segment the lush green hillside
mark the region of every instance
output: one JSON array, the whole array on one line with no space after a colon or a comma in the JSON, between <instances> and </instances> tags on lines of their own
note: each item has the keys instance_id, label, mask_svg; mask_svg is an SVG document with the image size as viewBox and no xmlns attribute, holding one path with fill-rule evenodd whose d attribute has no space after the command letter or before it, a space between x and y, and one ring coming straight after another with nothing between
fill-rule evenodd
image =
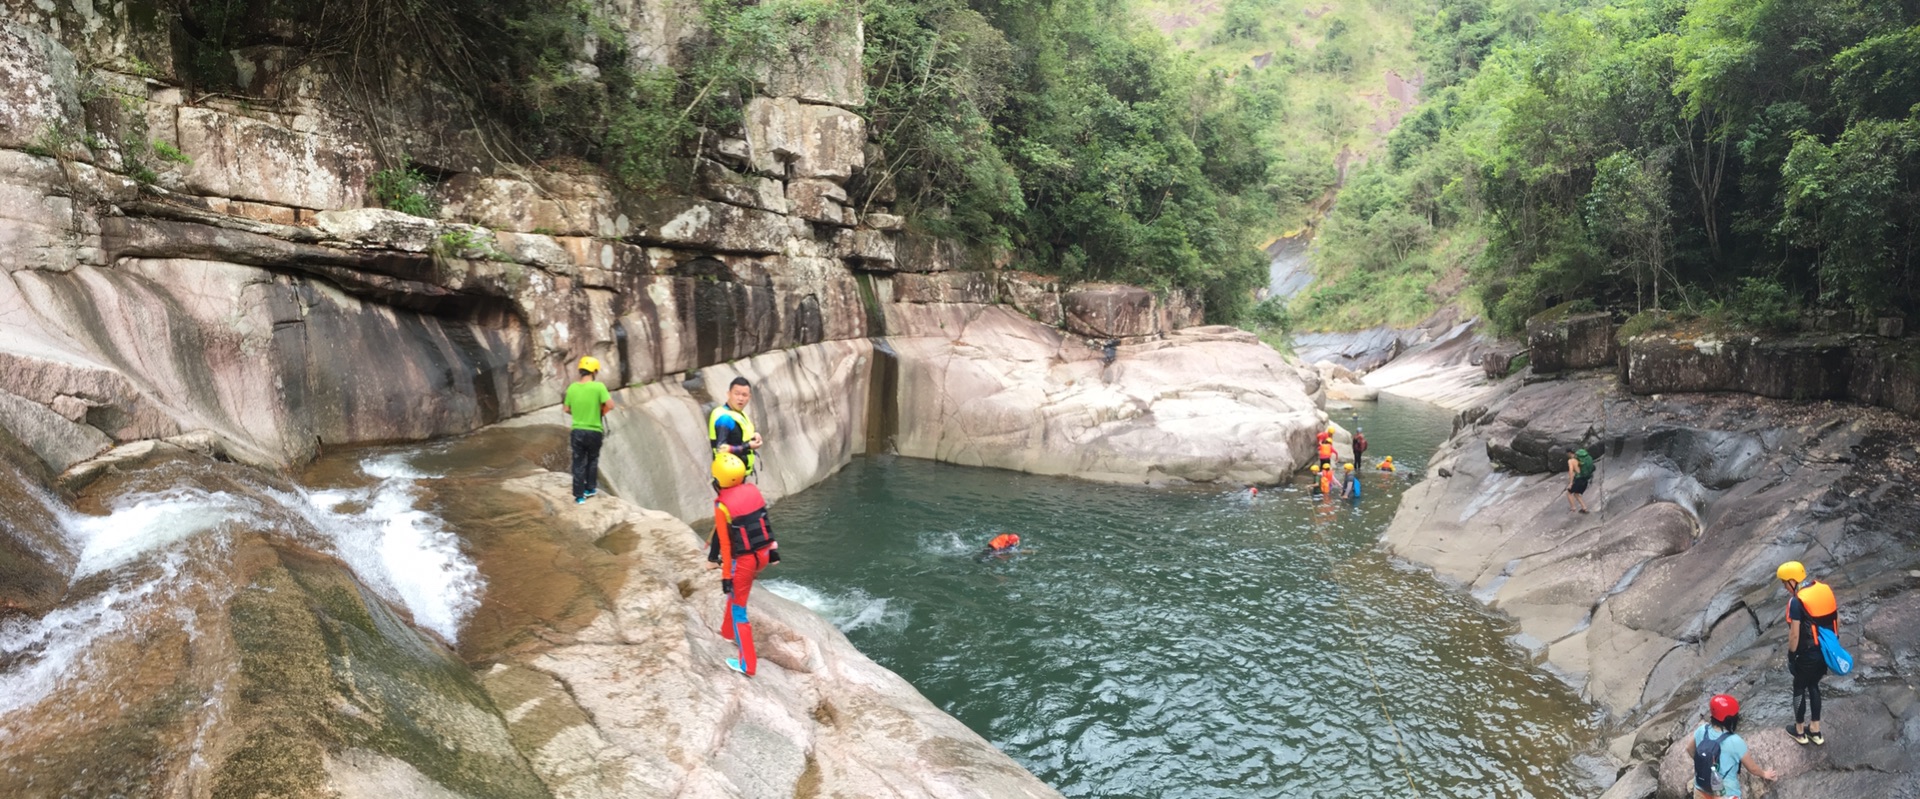
<instances>
[{"instance_id":1,"label":"lush green hillside","mask_svg":"<svg viewBox=\"0 0 1920 799\"><path fill-rule=\"evenodd\" d=\"M1274 235L1293 234L1320 222L1342 167L1364 162L1382 152L1387 130L1413 106L1423 76L1415 48L1412 14L1426 4L1375 0L1133 0L1134 11L1202 65L1229 75L1232 81L1262 87L1280 107L1269 128L1260 132L1261 142L1274 161L1264 183L1280 224Z\"/></svg>"},{"instance_id":2,"label":"lush green hillside","mask_svg":"<svg viewBox=\"0 0 1920 799\"><path fill-rule=\"evenodd\" d=\"M1638 325L1657 326L1693 318L1732 327L1786 329L1810 317L1844 321L1920 311L1920 279L1913 268L1920 232L1920 4L1909 0L1629 0L1529 4L1476 0L1441 0L1441 12L1421 30L1421 51L1430 71L1425 104L1393 135L1389 155L1356 176L1326 227L1320 254L1343 271L1296 307L1296 315L1332 314L1367 296L1394 296L1407 286L1436 281L1457 263L1470 266L1469 288L1501 329L1514 330L1532 313L1568 300L1644 315Z\"/></svg>"}]
</instances>

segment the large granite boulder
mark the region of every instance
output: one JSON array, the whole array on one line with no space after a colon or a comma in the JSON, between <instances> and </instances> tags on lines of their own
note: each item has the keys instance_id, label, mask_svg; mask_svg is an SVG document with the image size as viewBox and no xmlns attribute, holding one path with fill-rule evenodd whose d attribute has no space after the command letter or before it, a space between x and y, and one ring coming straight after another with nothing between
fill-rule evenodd
<instances>
[{"instance_id":1,"label":"large granite boulder","mask_svg":"<svg viewBox=\"0 0 1920 799\"><path fill-rule=\"evenodd\" d=\"M687 381L658 381L615 392L616 409L601 463L607 484L619 495L689 520L711 517L713 492L706 469L710 461L706 417L736 376L750 379L755 391L747 411L765 440L757 483L770 501L795 493L838 471L855 455L868 452L867 429L873 346L867 339L853 339L767 352L753 357L700 369Z\"/></svg>"},{"instance_id":2,"label":"large granite boulder","mask_svg":"<svg viewBox=\"0 0 1920 799\"><path fill-rule=\"evenodd\" d=\"M1532 370L1540 374L1612 366L1617 359L1613 324L1610 315L1604 312L1586 313L1569 313L1563 306L1532 317L1527 321L1526 332Z\"/></svg>"},{"instance_id":3,"label":"large granite boulder","mask_svg":"<svg viewBox=\"0 0 1920 799\"><path fill-rule=\"evenodd\" d=\"M1060 299L1068 331L1092 338L1109 339L1139 338L1164 332L1158 304L1152 292L1139 287L1107 284L1085 284L1072 287Z\"/></svg>"},{"instance_id":4,"label":"large granite boulder","mask_svg":"<svg viewBox=\"0 0 1920 799\"><path fill-rule=\"evenodd\" d=\"M1246 332L1223 327L1188 328L1155 342L1119 346L1110 365L1099 350L1003 306L899 304L887 308L889 338L899 360L897 452L958 463L1119 482L1175 480L1272 483L1309 458L1313 432L1326 424L1299 375L1279 354Z\"/></svg>"}]
</instances>

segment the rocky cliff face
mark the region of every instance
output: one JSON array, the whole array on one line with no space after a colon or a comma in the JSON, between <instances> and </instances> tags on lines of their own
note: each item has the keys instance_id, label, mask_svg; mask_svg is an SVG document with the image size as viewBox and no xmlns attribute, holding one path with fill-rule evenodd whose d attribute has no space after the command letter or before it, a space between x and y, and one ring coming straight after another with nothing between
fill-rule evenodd
<instances>
[{"instance_id":1,"label":"rocky cliff face","mask_svg":"<svg viewBox=\"0 0 1920 799\"><path fill-rule=\"evenodd\" d=\"M1768 795L1812 798L1842 791L1900 795L1920 787L1919 720L1906 673L1920 643L1914 636L1919 558L1911 538L1920 507L1912 479L1920 468L1912 419L1862 406L1777 401L1738 395L1670 394L1648 397L1625 393L1612 375L1589 372L1524 386L1512 382L1490 400L1461 412L1458 431L1435 458L1427 480L1410 491L1384 542L1396 553L1460 582L1519 622L1522 642L1601 707L1616 733L1608 752L1627 769L1608 797L1681 796L1689 774L1683 740L1702 716L1705 696L1725 690L1741 697L1756 760L1785 774ZM1826 747L1798 748L1781 732L1791 720L1790 681L1784 667L1784 595L1772 577L1775 565L1799 559L1843 596L1843 638L1860 662L1853 676L1827 679ZM1577 446L1600 454L1598 473L1586 497L1592 514L1571 514L1565 500L1565 452Z\"/></svg>"},{"instance_id":2,"label":"rocky cliff face","mask_svg":"<svg viewBox=\"0 0 1920 799\"><path fill-rule=\"evenodd\" d=\"M849 208L847 187L869 163L858 25L826 27L821 45L766 64L739 130L717 132L682 194L630 195L589 170L511 162L475 132L452 94L411 73L390 75L393 91L372 101L289 48L266 46L232 53L246 96L186 94L176 75L174 32L152 4L49 1L0 9L0 311L0 449L9 455L0 555L0 612L59 622L62 597L123 599L63 548L39 492L58 481L98 498L175 481L209 495L293 491L278 475L333 447L443 438L553 409L579 355L596 355L617 392L604 470L616 494L684 519L708 514L704 412L736 374L756 382L755 419L770 439L760 483L774 499L812 484L868 449L1111 479L1271 479L1295 466L1305 428L1322 422L1299 377L1263 346L1229 330L1202 329L1196 300L1123 286L1065 286L1043 276L978 271L954 244L910 233L885 207ZM857 653L820 618L767 597L770 674L753 688L714 680L713 597L679 523L617 502L583 516L555 499L556 476L516 473L516 481L446 486L492 589L457 653L339 557L285 537L312 525L293 518L257 519L226 548L192 549L192 590L169 595L100 649L107 688L73 700L85 711L9 744L9 796L71 783L77 793L394 796L1049 796L1045 787ZM670 63L699 16L687 3L599 2L642 60ZM433 177L431 218L375 207L368 183L398 149ZM486 510L553 523L549 540L501 546L479 519ZM95 751L130 752L122 768L94 768ZM1116 361L1107 366L1085 336L1114 342ZM139 567L156 579L177 577L168 559ZM540 594L543 583L577 586L578 593ZM404 686L433 686L415 703Z\"/></svg>"}]
</instances>

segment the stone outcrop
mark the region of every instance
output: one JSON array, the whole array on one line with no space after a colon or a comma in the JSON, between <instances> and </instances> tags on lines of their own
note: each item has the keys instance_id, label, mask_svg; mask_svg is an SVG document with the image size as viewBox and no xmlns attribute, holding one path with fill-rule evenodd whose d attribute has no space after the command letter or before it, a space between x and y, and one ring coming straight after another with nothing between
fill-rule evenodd
<instances>
[{"instance_id":1,"label":"stone outcrop","mask_svg":"<svg viewBox=\"0 0 1920 799\"><path fill-rule=\"evenodd\" d=\"M1366 374L1361 381L1367 386L1388 393L1429 402L1454 410L1463 410L1482 403L1495 389L1501 378L1489 378L1484 365L1487 358L1495 357L1498 345L1481 336L1479 320L1469 320L1453 323L1421 337L1398 357ZM1436 316L1435 321L1442 321L1450 317Z\"/></svg>"},{"instance_id":2,"label":"stone outcrop","mask_svg":"<svg viewBox=\"0 0 1920 799\"><path fill-rule=\"evenodd\" d=\"M752 614L761 657L759 673L748 680L723 666L734 647L717 635L723 600L699 539L672 517L610 500L575 509L563 474L543 473L509 480L503 487L540 530L512 530L511 535L543 538L578 586L573 602L522 603L521 597L548 595L553 578L527 574L489 578L495 588L480 616L510 617L527 630L488 641L499 651L468 655L496 662L479 670L479 678L507 721L507 730L554 795L589 797L670 796L801 796L1058 797L1016 763L919 695L912 686L859 653L829 622L769 591L755 591ZM610 537L623 541L617 556L593 545Z\"/></svg>"},{"instance_id":3,"label":"stone outcrop","mask_svg":"<svg viewBox=\"0 0 1920 799\"><path fill-rule=\"evenodd\" d=\"M1615 329L1609 314L1603 312L1583 313L1570 313L1563 307L1544 312L1528 320L1526 326L1526 337L1533 371L1542 374L1607 366L1616 362Z\"/></svg>"},{"instance_id":4,"label":"stone outcrop","mask_svg":"<svg viewBox=\"0 0 1920 799\"><path fill-rule=\"evenodd\" d=\"M1610 796L1680 796L1688 773L1683 746L1712 692L1734 692L1747 708L1744 730L1759 762L1784 774L1769 795L1822 796L1838 790L1896 794L1920 781L1910 690L1897 676L1916 650L1912 628L1920 609L1911 584L1920 560L1908 541L1920 507L1909 487L1920 470L1914 421L1884 411L1729 395L1668 394L1655 398L1625 394L1610 374L1590 372L1581 377L1521 386L1516 382L1461 414L1457 433L1432 460L1427 479L1409 491L1384 541L1394 554L1430 566L1516 619L1521 641L1605 711L1611 758L1631 768ZM1860 663L1852 677L1827 679L1827 747L1798 748L1781 731L1791 719L1789 678L1782 667L1784 597L1773 577L1774 566L1787 559L1804 560L1813 573L1834 583L1843 600L1843 638ZM1578 445L1601 454L1584 516L1567 511L1565 451Z\"/></svg>"},{"instance_id":5,"label":"stone outcrop","mask_svg":"<svg viewBox=\"0 0 1920 799\"><path fill-rule=\"evenodd\" d=\"M1158 341L1119 346L1110 365L1099 350L997 305L892 305L886 320L900 368L898 453L958 463L1122 482L1169 480L1275 482L1308 458L1313 433L1325 421L1293 367L1249 333L1221 327L1186 328Z\"/></svg>"},{"instance_id":6,"label":"stone outcrop","mask_svg":"<svg viewBox=\"0 0 1920 799\"><path fill-rule=\"evenodd\" d=\"M436 447L421 460L447 465L421 485L478 566L486 589L454 648L413 628L399 607L377 598L338 560L308 547L326 538L315 519L329 504L277 479L167 446L149 447L82 491L78 503L114 507L156 497L198 497L220 516L182 515L167 545L68 588L90 600L71 626L42 624L58 676L8 673L9 694L0 705L9 744L0 753L0 794L38 797L49 784L74 795L492 799L667 796L802 796L1059 797L1005 755L859 652L823 618L764 589L752 601L762 660L756 678L743 678L722 665L733 648L716 634L723 599L698 538L677 519L609 497L576 507L564 476L533 465L565 447L561 426L519 423ZM48 512L34 524L56 529L55 503L31 495L36 481L0 465L0 494ZM36 585L8 568L0 613L17 612Z\"/></svg>"},{"instance_id":7,"label":"stone outcrop","mask_svg":"<svg viewBox=\"0 0 1920 799\"><path fill-rule=\"evenodd\" d=\"M1688 336L1659 334L1638 336L1625 343L1622 369L1628 389L1641 394L1676 392L1735 391L1782 399L1843 399L1892 409L1911 416L1920 416L1920 350L1910 343L1873 337L1766 339L1756 337Z\"/></svg>"}]
</instances>

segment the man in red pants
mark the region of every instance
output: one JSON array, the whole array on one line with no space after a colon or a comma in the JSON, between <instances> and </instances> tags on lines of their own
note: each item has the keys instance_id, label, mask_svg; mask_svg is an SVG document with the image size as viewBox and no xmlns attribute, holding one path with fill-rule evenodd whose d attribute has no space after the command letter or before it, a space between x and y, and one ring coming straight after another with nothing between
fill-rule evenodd
<instances>
[{"instance_id":1,"label":"man in red pants","mask_svg":"<svg viewBox=\"0 0 1920 799\"><path fill-rule=\"evenodd\" d=\"M780 560L777 545L767 520L765 499L756 485L745 483L747 465L736 455L723 451L714 460L711 470L718 491L715 513L715 533L710 541L708 559L722 570L722 589L727 598L720 635L737 642L739 656L726 660L730 669L748 676L754 675L757 663L747 605L754 580L759 572Z\"/></svg>"}]
</instances>

